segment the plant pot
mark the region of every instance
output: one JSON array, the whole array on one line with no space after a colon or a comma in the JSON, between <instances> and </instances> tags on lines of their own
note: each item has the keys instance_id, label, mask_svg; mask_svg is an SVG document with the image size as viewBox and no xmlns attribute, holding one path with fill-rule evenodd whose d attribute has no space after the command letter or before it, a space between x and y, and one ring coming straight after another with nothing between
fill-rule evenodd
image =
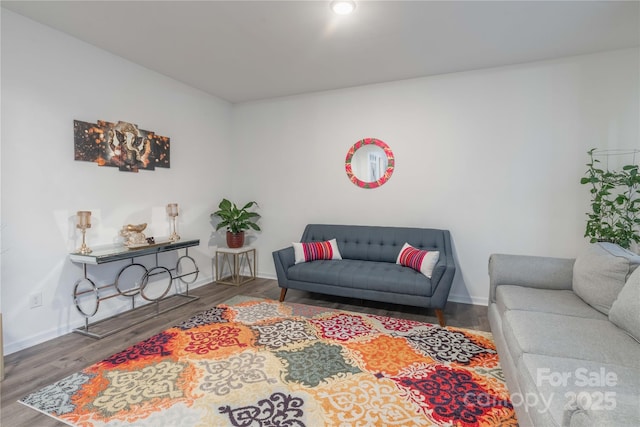
<instances>
[{"instance_id":1,"label":"plant pot","mask_svg":"<svg viewBox=\"0 0 640 427\"><path fill-rule=\"evenodd\" d=\"M233 233L229 231L227 231L226 238L227 244L229 248L239 248L243 246L244 242L245 233L242 231L238 233Z\"/></svg>"}]
</instances>

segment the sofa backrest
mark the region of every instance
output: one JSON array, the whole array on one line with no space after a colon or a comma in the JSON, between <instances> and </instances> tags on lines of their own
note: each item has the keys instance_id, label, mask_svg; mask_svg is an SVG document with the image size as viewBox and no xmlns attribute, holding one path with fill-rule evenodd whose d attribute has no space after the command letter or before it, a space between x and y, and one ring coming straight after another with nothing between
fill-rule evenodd
<instances>
[{"instance_id":1,"label":"sofa backrest","mask_svg":"<svg viewBox=\"0 0 640 427\"><path fill-rule=\"evenodd\" d=\"M441 255L452 256L452 252L449 231L436 229L399 227L342 225L310 224L305 227L301 242L323 241L335 238L342 258L395 263L400 250L405 242L419 249L440 251Z\"/></svg>"}]
</instances>

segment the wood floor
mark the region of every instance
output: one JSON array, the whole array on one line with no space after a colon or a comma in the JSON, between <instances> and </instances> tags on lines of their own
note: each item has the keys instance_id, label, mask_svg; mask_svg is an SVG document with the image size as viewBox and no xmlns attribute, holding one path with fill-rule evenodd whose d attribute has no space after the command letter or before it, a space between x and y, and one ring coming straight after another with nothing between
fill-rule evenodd
<instances>
[{"instance_id":1,"label":"wood floor","mask_svg":"<svg viewBox=\"0 0 640 427\"><path fill-rule=\"evenodd\" d=\"M4 427L45 427L66 425L16 402L17 400L42 387L53 383L146 338L170 327L196 313L212 307L236 295L246 295L278 300L280 290L275 280L258 279L238 287L225 285L209 284L193 290L191 294L201 296L198 300L110 336L99 340L72 333L9 355L5 357L5 379L0 385L1 404L0 425ZM433 310L329 296L293 290L289 290L285 301L429 322L437 324L437 319ZM449 302L445 310L447 325L489 331L487 307ZM115 324L127 318L109 321Z\"/></svg>"}]
</instances>

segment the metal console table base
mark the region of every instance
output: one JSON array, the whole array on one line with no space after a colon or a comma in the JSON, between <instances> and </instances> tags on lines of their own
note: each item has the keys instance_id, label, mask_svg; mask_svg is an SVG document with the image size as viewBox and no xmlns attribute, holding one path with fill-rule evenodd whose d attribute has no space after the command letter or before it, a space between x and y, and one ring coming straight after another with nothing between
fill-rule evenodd
<instances>
[{"instance_id":1,"label":"metal console table base","mask_svg":"<svg viewBox=\"0 0 640 427\"><path fill-rule=\"evenodd\" d=\"M173 310L197 300L201 297L192 295L180 294L173 295L151 303L131 309L107 318L87 324L83 327L73 329L73 332L97 339L101 339L122 331L159 315ZM124 323L123 326L108 329L103 332L100 331L100 326L107 322ZM177 299L177 297L184 300L178 303L171 303L169 307L161 308L162 303ZM128 318L133 318L131 322L127 322Z\"/></svg>"},{"instance_id":2,"label":"metal console table base","mask_svg":"<svg viewBox=\"0 0 640 427\"><path fill-rule=\"evenodd\" d=\"M198 296L189 295L189 285L197 280L199 270L193 258L188 255L188 247L199 245L199 239L181 242L167 242L131 250L120 246L108 245L87 255L74 253L70 255L71 261L83 264L83 277L76 281L73 294L74 302L77 309L85 318L85 327L75 328L73 332L98 339L104 338L199 299ZM87 264L96 265L120 260L130 260L130 264L124 266L116 276L114 283L97 287L87 274ZM115 297L130 297L132 307L127 311L90 323L88 319L96 315L99 308L100 302ZM186 254L178 257L176 267L171 269L158 265L158 253L177 250L185 248ZM165 275L169 282L158 297L146 296L145 291L151 277ZM131 288L122 289L120 282L124 272L129 269L141 269L143 273L139 281ZM148 255L155 255L155 266L148 269L143 265L135 262L135 258ZM170 296L166 296L177 279L186 286L185 292L176 292ZM93 310L88 310L80 304L79 299L93 296L95 303ZM117 322L121 325L104 330L99 327L108 321ZM137 294L150 303L135 307L135 298ZM184 272L182 262L192 262L192 270ZM106 290L111 291L104 296Z\"/></svg>"}]
</instances>

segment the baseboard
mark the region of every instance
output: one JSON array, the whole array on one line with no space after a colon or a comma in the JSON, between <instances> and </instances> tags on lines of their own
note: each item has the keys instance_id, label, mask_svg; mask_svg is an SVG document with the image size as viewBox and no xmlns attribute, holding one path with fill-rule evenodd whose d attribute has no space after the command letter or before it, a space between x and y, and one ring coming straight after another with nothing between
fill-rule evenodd
<instances>
[{"instance_id":1,"label":"baseboard","mask_svg":"<svg viewBox=\"0 0 640 427\"><path fill-rule=\"evenodd\" d=\"M3 344L2 313L0 313L0 381L4 380L5 376L4 365L4 358L3 353L4 355Z\"/></svg>"},{"instance_id":2,"label":"baseboard","mask_svg":"<svg viewBox=\"0 0 640 427\"><path fill-rule=\"evenodd\" d=\"M64 325L47 330L20 340L9 343L4 345L4 354L8 355L62 336L72 332L74 329L84 327L84 321L80 319L77 323ZM189 290L192 290L204 285L211 283L214 279L209 277L198 280L189 286ZM104 314L109 317L109 312Z\"/></svg>"},{"instance_id":3,"label":"baseboard","mask_svg":"<svg viewBox=\"0 0 640 427\"><path fill-rule=\"evenodd\" d=\"M488 297L475 297L467 295L462 296L458 295L450 294L448 300L449 301L459 303L470 304L475 305L488 306Z\"/></svg>"},{"instance_id":4,"label":"baseboard","mask_svg":"<svg viewBox=\"0 0 640 427\"><path fill-rule=\"evenodd\" d=\"M41 331L40 333L31 336L24 339L12 342L5 345L4 348L5 356L42 343L66 334L66 333L71 332L72 328L68 328L70 329L66 332L62 331L56 328L46 331Z\"/></svg>"},{"instance_id":5,"label":"baseboard","mask_svg":"<svg viewBox=\"0 0 640 427\"><path fill-rule=\"evenodd\" d=\"M277 276L274 274L263 274L259 273L258 275L257 273L257 277L264 279L277 280Z\"/></svg>"},{"instance_id":6,"label":"baseboard","mask_svg":"<svg viewBox=\"0 0 640 427\"><path fill-rule=\"evenodd\" d=\"M8 355L50 340L72 332L76 328L84 326L83 320L75 324L70 324L60 328L58 327L50 329L24 339L5 344L3 349L6 355ZM467 295L458 295L450 294L449 301L468 304L488 306L488 298L471 297ZM194 289L212 282L215 279L211 277L205 277L190 285L190 289ZM257 276L264 279L277 280L276 274L263 274L261 273Z\"/></svg>"}]
</instances>

